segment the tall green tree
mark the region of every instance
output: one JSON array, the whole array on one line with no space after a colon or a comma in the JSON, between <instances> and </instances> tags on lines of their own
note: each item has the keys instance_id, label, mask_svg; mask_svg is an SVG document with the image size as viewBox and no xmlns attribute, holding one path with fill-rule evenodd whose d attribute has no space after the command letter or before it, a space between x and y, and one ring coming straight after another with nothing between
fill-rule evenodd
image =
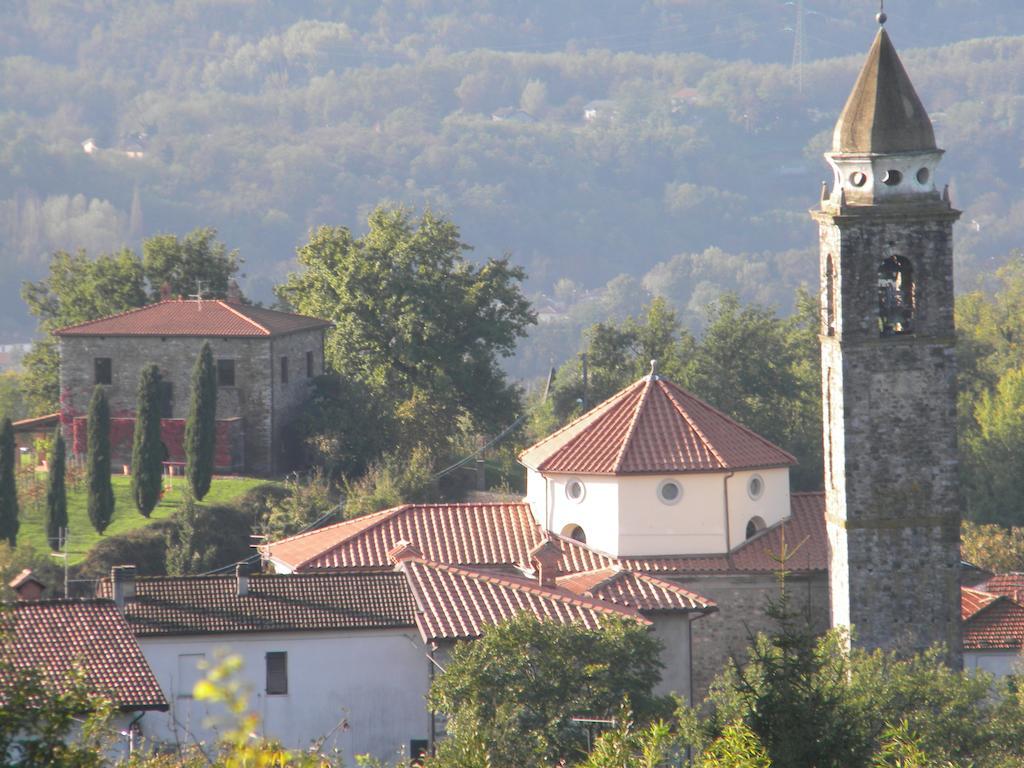
<instances>
[{"instance_id":1,"label":"tall green tree","mask_svg":"<svg viewBox=\"0 0 1024 768\"><path fill-rule=\"evenodd\" d=\"M66 447L61 427L57 426L54 435L48 473L48 481L46 505L47 513L46 526L48 543L52 551L60 550L67 533L68 521L66 485Z\"/></svg>"},{"instance_id":2,"label":"tall green tree","mask_svg":"<svg viewBox=\"0 0 1024 768\"><path fill-rule=\"evenodd\" d=\"M520 289L524 271L511 265L508 258L490 259L477 267L463 256L468 249L454 223L428 211L415 220L406 209L379 208L369 215L369 233L359 238L343 227L321 227L297 253L301 269L276 289L280 298L300 312L330 320L335 324L327 337L326 356L334 369L367 385L397 416L401 433L397 441L410 447L416 443L443 442L455 432L457 420L465 416L474 428L489 432L507 424L520 407L518 390L507 381L498 360L511 354L535 316Z\"/></svg>"},{"instance_id":3,"label":"tall green tree","mask_svg":"<svg viewBox=\"0 0 1024 768\"><path fill-rule=\"evenodd\" d=\"M197 358L192 372L190 409L186 424L185 437L186 474L195 499L201 500L209 490L213 474L215 454L216 428L217 380L212 350L208 342L204 342Z\"/></svg>"},{"instance_id":4,"label":"tall green tree","mask_svg":"<svg viewBox=\"0 0 1024 768\"><path fill-rule=\"evenodd\" d=\"M109 407L104 388L98 384L94 390L89 406L87 426L87 509L90 521L96 531L102 535L113 517L115 506L115 499L112 486L111 475L110 424Z\"/></svg>"},{"instance_id":5,"label":"tall green tree","mask_svg":"<svg viewBox=\"0 0 1024 768\"><path fill-rule=\"evenodd\" d=\"M199 228L182 238L169 234L162 234L146 239L143 244L142 268L150 287L149 298L154 301L159 299L165 285L173 296L186 296L195 294L200 281L206 297L223 297L226 293L230 279L238 270L241 262L237 251L229 251L223 243L217 241L217 231L211 228Z\"/></svg>"},{"instance_id":6,"label":"tall green tree","mask_svg":"<svg viewBox=\"0 0 1024 768\"><path fill-rule=\"evenodd\" d=\"M146 302L142 265L134 253L126 249L117 253L90 258L83 250L73 254L61 250L52 256L47 277L36 282L25 283L22 288L22 296L31 314L38 319L38 339L24 359L25 372L23 385L30 412L40 414L55 411L60 405L58 352L56 342L51 334L55 329L141 306Z\"/></svg>"},{"instance_id":7,"label":"tall green tree","mask_svg":"<svg viewBox=\"0 0 1024 768\"><path fill-rule=\"evenodd\" d=\"M12 548L16 546L20 523L18 517L19 512L16 479L16 470L17 452L12 421L5 417L0 425L0 540L6 540Z\"/></svg>"},{"instance_id":8,"label":"tall green tree","mask_svg":"<svg viewBox=\"0 0 1024 768\"><path fill-rule=\"evenodd\" d=\"M159 499L162 483L163 446L161 441L160 392L161 377L157 366L152 364L144 368L141 375L137 395L137 407L133 439L132 464L132 492L138 510L145 518L149 516Z\"/></svg>"}]
</instances>

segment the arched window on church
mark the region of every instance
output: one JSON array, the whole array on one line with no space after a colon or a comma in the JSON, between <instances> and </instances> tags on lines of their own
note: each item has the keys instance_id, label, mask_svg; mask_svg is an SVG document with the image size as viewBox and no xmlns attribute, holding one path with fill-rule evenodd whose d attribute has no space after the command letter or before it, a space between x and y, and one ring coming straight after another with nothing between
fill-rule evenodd
<instances>
[{"instance_id":1,"label":"arched window on church","mask_svg":"<svg viewBox=\"0 0 1024 768\"><path fill-rule=\"evenodd\" d=\"M913 333L915 303L916 299L912 265L908 259L893 255L880 262L878 275L879 333L884 337Z\"/></svg>"},{"instance_id":2,"label":"arched window on church","mask_svg":"<svg viewBox=\"0 0 1024 768\"><path fill-rule=\"evenodd\" d=\"M763 519L759 516L755 516L748 521L745 532L745 538L749 540L762 531L766 529L766 525Z\"/></svg>"},{"instance_id":3,"label":"arched window on church","mask_svg":"<svg viewBox=\"0 0 1024 768\"><path fill-rule=\"evenodd\" d=\"M828 254L826 259L825 290L825 294L823 303L825 315L825 334L829 336L835 335L835 321L836 317L835 294L835 275L833 259L831 254Z\"/></svg>"}]
</instances>

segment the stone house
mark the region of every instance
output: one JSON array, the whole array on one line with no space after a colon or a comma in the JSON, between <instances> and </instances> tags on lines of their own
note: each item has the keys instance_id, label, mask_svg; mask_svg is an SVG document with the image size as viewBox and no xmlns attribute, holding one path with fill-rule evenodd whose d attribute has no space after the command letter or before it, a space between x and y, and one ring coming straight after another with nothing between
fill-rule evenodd
<instances>
[{"instance_id":1,"label":"stone house","mask_svg":"<svg viewBox=\"0 0 1024 768\"><path fill-rule=\"evenodd\" d=\"M269 475L291 470L296 460L289 438L290 427L308 396L311 379L324 371L324 337L328 321L222 300L194 300L174 299L57 330L60 353L61 416L68 429L73 453L84 454L88 404L96 384L105 386L110 405L113 464L129 464L139 378L145 365L158 364L163 381L161 410L163 439L170 462L184 462L183 435L190 402L192 369L203 342L210 342L216 362L218 384L216 470Z\"/></svg>"}]
</instances>

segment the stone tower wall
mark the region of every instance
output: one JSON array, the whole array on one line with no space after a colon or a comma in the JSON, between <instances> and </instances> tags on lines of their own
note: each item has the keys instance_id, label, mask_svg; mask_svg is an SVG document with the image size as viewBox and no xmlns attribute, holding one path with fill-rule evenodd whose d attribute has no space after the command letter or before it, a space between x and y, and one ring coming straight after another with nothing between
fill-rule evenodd
<instances>
[{"instance_id":1,"label":"stone tower wall","mask_svg":"<svg viewBox=\"0 0 1024 768\"><path fill-rule=\"evenodd\" d=\"M954 663L959 661L960 637L959 594L959 499L956 436L956 395L953 311L952 225L959 213L937 200L917 205L873 206L816 213L821 229L822 371L827 522L830 544L830 591L833 625L853 624L857 643L865 647L915 652L941 641L950 648ZM878 268L883 259L893 255L909 259L914 269L914 333L883 337L879 333Z\"/></svg>"}]
</instances>

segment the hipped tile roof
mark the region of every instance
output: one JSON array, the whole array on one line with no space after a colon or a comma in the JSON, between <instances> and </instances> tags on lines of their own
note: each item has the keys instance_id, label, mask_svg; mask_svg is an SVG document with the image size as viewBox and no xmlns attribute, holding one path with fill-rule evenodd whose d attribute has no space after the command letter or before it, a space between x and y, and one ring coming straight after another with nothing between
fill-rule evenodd
<instances>
[{"instance_id":1,"label":"hipped tile roof","mask_svg":"<svg viewBox=\"0 0 1024 768\"><path fill-rule=\"evenodd\" d=\"M151 669L116 605L111 600L89 599L85 600L47 600L15 603L2 620L7 637L0 645L0 652L18 669L32 669L42 674L46 683L58 692L65 691L72 671L77 664L83 671L88 684L98 693L107 697L123 710L167 709L167 703ZM0 689L10 682L0 679Z\"/></svg>"},{"instance_id":2,"label":"hipped tile roof","mask_svg":"<svg viewBox=\"0 0 1024 768\"><path fill-rule=\"evenodd\" d=\"M629 618L646 625L652 623L633 608L579 595L569 590L541 586L535 581L522 577L493 573L430 562L414 557L401 559L399 566L408 577L408 582L420 608L417 618L422 635L426 641L466 639L480 637L485 627L511 618L523 612L532 612L537 618L565 623L577 623L592 629L599 627L603 618L611 616Z\"/></svg>"},{"instance_id":3,"label":"hipped tile roof","mask_svg":"<svg viewBox=\"0 0 1024 768\"><path fill-rule=\"evenodd\" d=\"M179 336L202 337L267 337L292 333L298 331L328 327L330 323L316 318L220 300L190 300L178 299L163 301L114 315L59 329L53 332L59 336Z\"/></svg>"},{"instance_id":4,"label":"hipped tile roof","mask_svg":"<svg viewBox=\"0 0 1024 768\"><path fill-rule=\"evenodd\" d=\"M608 475L732 470L794 465L794 457L685 390L655 375L642 378L571 423L529 448L519 456L525 466L541 472Z\"/></svg>"},{"instance_id":5,"label":"hipped tile roof","mask_svg":"<svg viewBox=\"0 0 1024 768\"><path fill-rule=\"evenodd\" d=\"M248 594L238 595L236 576L137 578L135 596L125 600L125 617L137 636L283 631L387 628L414 626L415 606L402 574L392 572L295 575L249 575ZM100 584L101 594L109 595L112 587L107 579Z\"/></svg>"},{"instance_id":6,"label":"hipped tile roof","mask_svg":"<svg viewBox=\"0 0 1024 768\"><path fill-rule=\"evenodd\" d=\"M340 523L259 547L263 555L296 571L390 568L388 553L399 541L409 541L430 561L472 566L504 566L530 563L530 551L546 537L534 519L528 503L473 503L469 504L409 504ZM612 564L612 559L569 539L552 537L564 553L559 571L568 572L603 567Z\"/></svg>"},{"instance_id":7,"label":"hipped tile roof","mask_svg":"<svg viewBox=\"0 0 1024 768\"><path fill-rule=\"evenodd\" d=\"M474 567L530 566L530 551L547 537L561 548L563 557L558 569L562 575L618 566L628 570L665 576L717 572L774 572L780 567L776 557L781 551L784 538L787 550L796 550L786 567L793 572L827 572L828 545L824 519L825 502L823 493L795 493L791 495L791 516L738 547L730 554L616 558L575 541L543 531L525 503L407 505L359 518L259 547L263 556L297 571L390 568L388 553L399 541L409 541L427 560Z\"/></svg>"}]
</instances>

